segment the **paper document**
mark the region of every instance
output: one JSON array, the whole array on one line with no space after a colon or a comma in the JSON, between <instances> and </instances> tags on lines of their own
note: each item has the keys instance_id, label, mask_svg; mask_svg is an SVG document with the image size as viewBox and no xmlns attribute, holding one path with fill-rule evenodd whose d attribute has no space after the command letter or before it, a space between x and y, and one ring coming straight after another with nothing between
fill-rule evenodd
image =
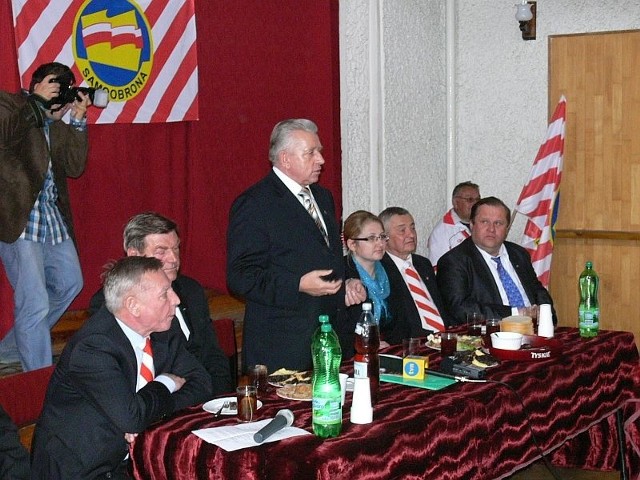
<instances>
[{"instance_id":1,"label":"paper document","mask_svg":"<svg viewBox=\"0 0 640 480\"><path fill-rule=\"evenodd\" d=\"M241 449L260 445L253 440L253 435L273 419L267 419L262 421L202 429L191 432L207 442L218 446L226 451L233 451ZM267 438L263 443L267 443L281 440L292 437L304 435L311 435L311 433L296 427L285 427Z\"/></svg>"}]
</instances>

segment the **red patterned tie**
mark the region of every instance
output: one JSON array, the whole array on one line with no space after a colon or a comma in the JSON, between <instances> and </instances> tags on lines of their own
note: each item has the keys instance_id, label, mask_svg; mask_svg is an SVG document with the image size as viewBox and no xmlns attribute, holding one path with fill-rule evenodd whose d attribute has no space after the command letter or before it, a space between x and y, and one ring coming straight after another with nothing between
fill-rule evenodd
<instances>
[{"instance_id":1,"label":"red patterned tie","mask_svg":"<svg viewBox=\"0 0 640 480\"><path fill-rule=\"evenodd\" d=\"M405 271L405 279L421 318L423 328L429 330L444 331L445 329L443 321L436 306L430 297L417 272L410 264Z\"/></svg>"},{"instance_id":2,"label":"red patterned tie","mask_svg":"<svg viewBox=\"0 0 640 480\"><path fill-rule=\"evenodd\" d=\"M143 349L140 371L140 389L149 382L153 381L154 377L153 353L152 351L151 340L147 336L145 345Z\"/></svg>"}]
</instances>

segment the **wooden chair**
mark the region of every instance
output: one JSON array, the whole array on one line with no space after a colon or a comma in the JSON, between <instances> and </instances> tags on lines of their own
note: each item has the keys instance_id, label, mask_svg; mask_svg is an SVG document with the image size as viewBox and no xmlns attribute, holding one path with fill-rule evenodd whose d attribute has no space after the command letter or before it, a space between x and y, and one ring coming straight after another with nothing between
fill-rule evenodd
<instances>
[{"instance_id":1,"label":"wooden chair","mask_svg":"<svg viewBox=\"0 0 640 480\"><path fill-rule=\"evenodd\" d=\"M0 378L0 403L19 429L20 438L23 445L30 451L31 442L36 421L41 413L48 384L55 367L51 366L40 369L8 376Z\"/></svg>"},{"instance_id":2,"label":"wooden chair","mask_svg":"<svg viewBox=\"0 0 640 480\"><path fill-rule=\"evenodd\" d=\"M233 320L229 318L219 318L221 319L212 320L218 342L222 350L229 359L229 363L233 385L237 385L238 367L238 358L237 345L235 331L235 326Z\"/></svg>"}]
</instances>

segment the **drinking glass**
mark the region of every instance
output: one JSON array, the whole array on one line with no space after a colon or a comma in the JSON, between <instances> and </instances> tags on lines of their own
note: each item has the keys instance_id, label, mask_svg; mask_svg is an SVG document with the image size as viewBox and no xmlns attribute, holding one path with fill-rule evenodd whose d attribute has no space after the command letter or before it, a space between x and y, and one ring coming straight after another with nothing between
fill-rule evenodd
<instances>
[{"instance_id":1,"label":"drinking glass","mask_svg":"<svg viewBox=\"0 0 640 480\"><path fill-rule=\"evenodd\" d=\"M455 354L457 350L457 334L452 332L445 332L447 331L441 333L441 352L442 356L451 356Z\"/></svg>"},{"instance_id":2,"label":"drinking glass","mask_svg":"<svg viewBox=\"0 0 640 480\"><path fill-rule=\"evenodd\" d=\"M421 338L407 338L402 340L403 348L403 358L408 356L417 355L419 354L420 344Z\"/></svg>"},{"instance_id":3,"label":"drinking glass","mask_svg":"<svg viewBox=\"0 0 640 480\"><path fill-rule=\"evenodd\" d=\"M257 390L255 386L251 385L245 385L243 386L237 387L236 391L237 397L237 420L240 422L245 423L254 421L256 417L257 405Z\"/></svg>"},{"instance_id":4,"label":"drinking glass","mask_svg":"<svg viewBox=\"0 0 640 480\"><path fill-rule=\"evenodd\" d=\"M262 365L254 365L249 367L248 371L251 385L255 386L259 394L263 394L267 392L268 388L267 371L266 365Z\"/></svg>"},{"instance_id":5,"label":"drinking glass","mask_svg":"<svg viewBox=\"0 0 640 480\"><path fill-rule=\"evenodd\" d=\"M477 312L467 313L467 322L468 334L472 336L482 336L482 325L485 319L484 315Z\"/></svg>"}]
</instances>

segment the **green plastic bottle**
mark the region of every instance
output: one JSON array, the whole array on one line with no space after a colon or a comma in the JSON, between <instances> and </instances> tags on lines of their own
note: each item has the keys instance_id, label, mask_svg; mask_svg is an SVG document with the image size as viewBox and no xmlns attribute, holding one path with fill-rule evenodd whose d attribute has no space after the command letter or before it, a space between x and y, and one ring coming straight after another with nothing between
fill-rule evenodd
<instances>
[{"instance_id":1,"label":"green plastic bottle","mask_svg":"<svg viewBox=\"0 0 640 480\"><path fill-rule=\"evenodd\" d=\"M332 328L327 315L319 315L320 326L313 335L311 344L313 363L312 392L312 422L315 435L322 438L336 437L341 433L342 419L342 398L339 377L339 370L342 354L338 337Z\"/></svg>"},{"instance_id":2,"label":"green plastic bottle","mask_svg":"<svg viewBox=\"0 0 640 480\"><path fill-rule=\"evenodd\" d=\"M581 274L579 278L579 292L580 296L579 311L579 328L581 337L588 338L597 336L599 329L600 312L598 298L599 277L593 269L593 265L591 261L587 261L585 269Z\"/></svg>"}]
</instances>

